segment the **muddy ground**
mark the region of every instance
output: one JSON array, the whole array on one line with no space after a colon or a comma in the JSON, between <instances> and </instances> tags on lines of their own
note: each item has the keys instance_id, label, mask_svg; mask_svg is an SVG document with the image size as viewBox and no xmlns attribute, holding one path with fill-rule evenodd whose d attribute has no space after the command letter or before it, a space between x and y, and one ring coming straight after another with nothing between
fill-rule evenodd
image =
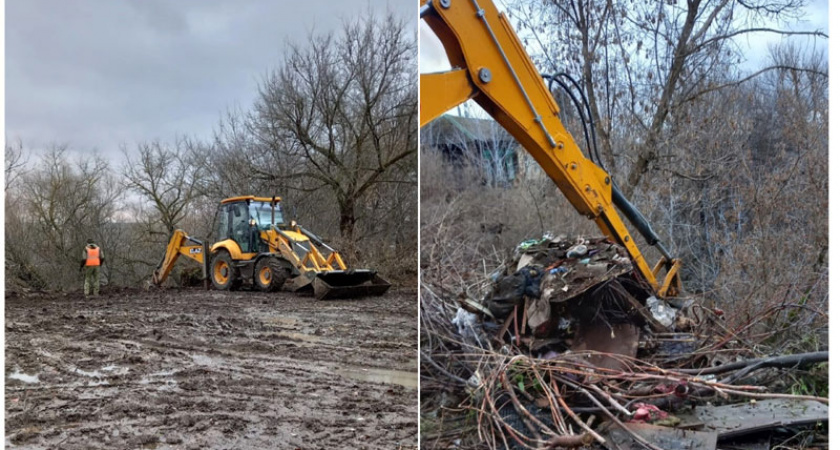
<instances>
[{"instance_id":1,"label":"muddy ground","mask_svg":"<svg viewBox=\"0 0 840 450\"><path fill-rule=\"evenodd\" d=\"M85 300L81 294L6 296L5 425L6 447L80 449L97 448L200 449L301 448L403 448L417 446L416 290L392 290L382 297L324 302L287 292L272 294L249 291L226 293L214 291L169 289L160 291L112 290L93 300Z\"/></svg>"}]
</instances>

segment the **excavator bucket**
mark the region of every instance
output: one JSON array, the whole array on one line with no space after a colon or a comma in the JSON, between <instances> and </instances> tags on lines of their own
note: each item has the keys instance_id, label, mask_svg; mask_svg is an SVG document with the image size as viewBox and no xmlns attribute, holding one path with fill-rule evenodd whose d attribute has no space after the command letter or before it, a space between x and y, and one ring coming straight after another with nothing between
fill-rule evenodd
<instances>
[{"instance_id":1,"label":"excavator bucket","mask_svg":"<svg viewBox=\"0 0 840 450\"><path fill-rule=\"evenodd\" d=\"M349 270L347 271L331 271L318 273L312 280L311 284L313 289L315 298L319 300L355 298L369 296L381 296L390 288L391 284L374 272L369 270Z\"/></svg>"}]
</instances>

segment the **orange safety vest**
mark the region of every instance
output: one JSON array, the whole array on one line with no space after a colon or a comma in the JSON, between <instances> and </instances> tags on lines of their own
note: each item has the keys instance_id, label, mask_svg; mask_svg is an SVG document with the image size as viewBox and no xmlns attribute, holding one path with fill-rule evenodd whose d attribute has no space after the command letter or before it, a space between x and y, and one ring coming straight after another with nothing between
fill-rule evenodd
<instances>
[{"instance_id":1,"label":"orange safety vest","mask_svg":"<svg viewBox=\"0 0 840 450\"><path fill-rule=\"evenodd\" d=\"M87 255L86 259L85 266L100 266L100 249L97 247L86 247Z\"/></svg>"}]
</instances>

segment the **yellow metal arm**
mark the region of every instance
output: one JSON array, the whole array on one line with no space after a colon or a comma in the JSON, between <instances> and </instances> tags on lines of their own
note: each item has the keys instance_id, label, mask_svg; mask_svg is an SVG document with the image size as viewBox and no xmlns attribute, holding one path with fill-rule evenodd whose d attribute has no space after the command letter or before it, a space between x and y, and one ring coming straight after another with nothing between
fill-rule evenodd
<instances>
[{"instance_id":1,"label":"yellow metal arm","mask_svg":"<svg viewBox=\"0 0 840 450\"><path fill-rule=\"evenodd\" d=\"M478 92L473 86L465 69L433 74L425 74L421 77L420 84L421 92L429 92L436 91L435 95L424 96L420 104L420 123L421 127L440 115L474 97Z\"/></svg>"},{"instance_id":2,"label":"yellow metal arm","mask_svg":"<svg viewBox=\"0 0 840 450\"><path fill-rule=\"evenodd\" d=\"M204 254L203 243L196 239L190 237L183 231L179 229L174 231L166 250L165 256L158 267L153 273L152 282L156 285L162 284L167 278L171 272L179 256L183 255L194 260L200 264L204 264Z\"/></svg>"},{"instance_id":3,"label":"yellow metal arm","mask_svg":"<svg viewBox=\"0 0 840 450\"><path fill-rule=\"evenodd\" d=\"M602 232L626 248L640 272L658 293L675 295L679 285L677 272L678 261L668 258L665 264L668 268L667 283L661 286L630 235L613 204L611 180L609 174L584 156L559 119L559 107L505 16L498 11L491 0L432 0L421 15L443 44L451 65L458 69L442 74L421 74L420 114L422 126L449 109L472 98L516 139L534 158L579 212L597 223Z\"/></svg>"}]
</instances>

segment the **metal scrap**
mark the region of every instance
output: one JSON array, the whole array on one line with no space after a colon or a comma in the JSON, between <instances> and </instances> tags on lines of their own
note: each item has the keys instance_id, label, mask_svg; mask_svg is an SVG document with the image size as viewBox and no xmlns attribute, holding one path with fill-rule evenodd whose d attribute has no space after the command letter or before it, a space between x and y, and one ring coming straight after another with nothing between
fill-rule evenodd
<instances>
[{"instance_id":1,"label":"metal scrap","mask_svg":"<svg viewBox=\"0 0 840 450\"><path fill-rule=\"evenodd\" d=\"M731 439L784 426L798 426L828 421L828 405L815 401L811 401L780 399L765 400L731 405L697 407L694 412L693 417L704 424L705 429L715 431L721 440Z\"/></svg>"},{"instance_id":2,"label":"metal scrap","mask_svg":"<svg viewBox=\"0 0 840 450\"><path fill-rule=\"evenodd\" d=\"M647 424L632 423L626 425L631 431L650 443L663 449L674 450L716 450L717 436L716 432L683 430ZM647 448L641 444L627 431L615 425L609 427L605 435L608 441L608 448L612 449L633 450Z\"/></svg>"}]
</instances>

